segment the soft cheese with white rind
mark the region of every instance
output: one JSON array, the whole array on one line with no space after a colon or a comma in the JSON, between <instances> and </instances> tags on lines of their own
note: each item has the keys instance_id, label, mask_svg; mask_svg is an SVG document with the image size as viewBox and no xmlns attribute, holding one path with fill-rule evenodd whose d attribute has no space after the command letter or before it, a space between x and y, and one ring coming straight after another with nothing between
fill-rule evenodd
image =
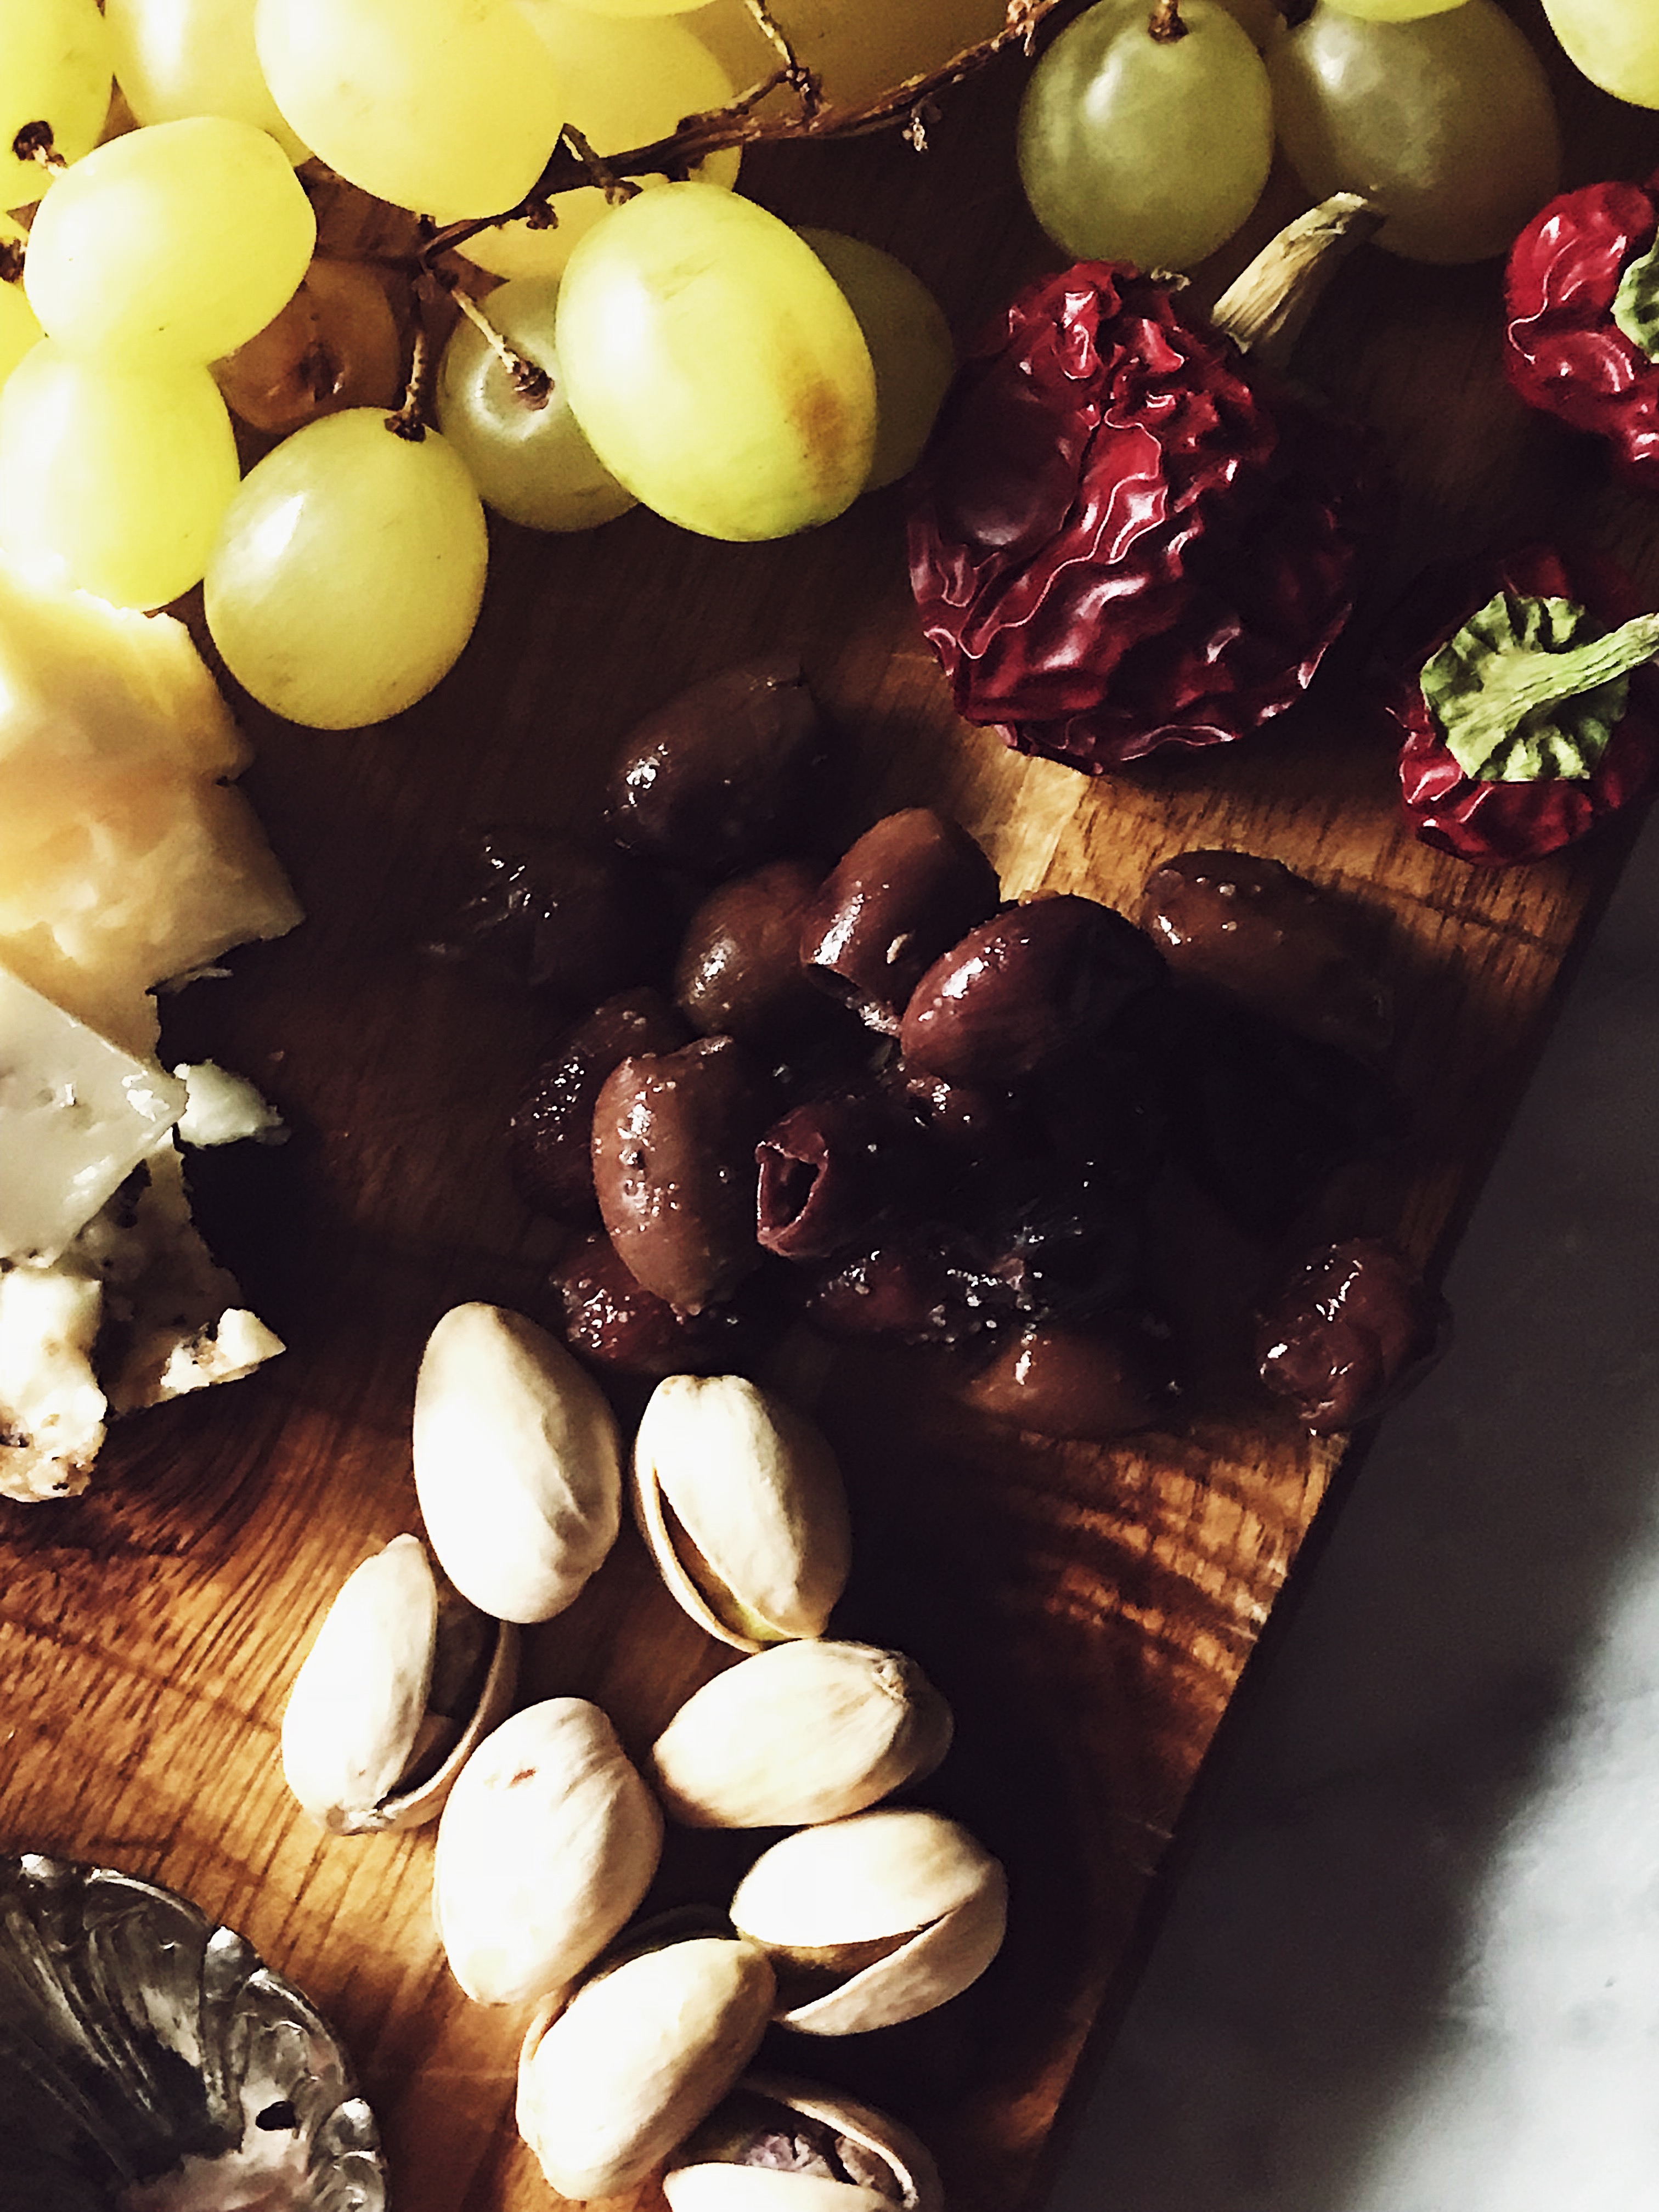
<instances>
[{"instance_id":1,"label":"soft cheese with white rind","mask_svg":"<svg viewBox=\"0 0 1659 2212\"><path fill-rule=\"evenodd\" d=\"M135 1057L0 968L0 1258L55 1258L178 1120L186 1103L186 1086L150 1062Z\"/></svg>"}]
</instances>

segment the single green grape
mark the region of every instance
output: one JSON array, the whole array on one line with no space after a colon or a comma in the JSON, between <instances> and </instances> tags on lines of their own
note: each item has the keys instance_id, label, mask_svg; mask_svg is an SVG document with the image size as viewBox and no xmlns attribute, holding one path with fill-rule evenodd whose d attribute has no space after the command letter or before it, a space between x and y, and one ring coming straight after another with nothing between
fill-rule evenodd
<instances>
[{"instance_id":1,"label":"single green grape","mask_svg":"<svg viewBox=\"0 0 1659 2212\"><path fill-rule=\"evenodd\" d=\"M382 410L365 408L331 415L302 428L255 465L230 503L206 569L204 602L209 629L232 674L263 705L294 721L324 729L357 728L395 714L424 696L453 665L469 638L482 600L489 549L482 507L464 465L443 437L430 432L414 442L389 428Z\"/></svg>"},{"instance_id":2,"label":"single green grape","mask_svg":"<svg viewBox=\"0 0 1659 2212\"><path fill-rule=\"evenodd\" d=\"M141 128L104 143L65 173L41 206L31 233L24 274L30 302L46 331L62 343L88 355L114 352L127 362L207 362L234 349L269 322L292 295L304 274L317 238L314 212L288 160L269 135L243 122L203 117Z\"/></svg>"},{"instance_id":3,"label":"single green grape","mask_svg":"<svg viewBox=\"0 0 1659 2212\"><path fill-rule=\"evenodd\" d=\"M1577 67L1594 83L1619 99L1644 107L1659 107L1659 12L1652 0L1543 0L1545 13L1560 44Z\"/></svg>"},{"instance_id":4,"label":"single green grape","mask_svg":"<svg viewBox=\"0 0 1659 2212\"><path fill-rule=\"evenodd\" d=\"M108 111L112 89L112 60L106 24L94 0L0 0L0 165L7 188L0 197L7 209L25 206L40 199L53 173L33 158L18 157L14 143L27 125L44 124L50 131L52 149L67 163L77 162L97 143Z\"/></svg>"},{"instance_id":5,"label":"single green grape","mask_svg":"<svg viewBox=\"0 0 1659 2212\"><path fill-rule=\"evenodd\" d=\"M512 0L257 0L256 47L267 84L292 130L339 174L373 195L442 222L496 213L516 204L529 193L552 150L564 110L562 92L547 49Z\"/></svg>"},{"instance_id":6,"label":"single green grape","mask_svg":"<svg viewBox=\"0 0 1659 2212\"><path fill-rule=\"evenodd\" d=\"M1386 216L1376 243L1409 259L1443 264L1468 263L1504 252L1521 228L1559 188L1560 134L1547 79L1526 37L1495 0L1464 0L1455 9L1410 21L1370 22L1322 7L1281 42L1272 55L1271 71L1281 142L1301 182L1316 200L1339 190L1364 193Z\"/></svg>"},{"instance_id":7,"label":"single green grape","mask_svg":"<svg viewBox=\"0 0 1659 2212\"><path fill-rule=\"evenodd\" d=\"M869 352L851 307L811 248L777 218L745 199L714 185L686 182L639 194L590 232L570 258L558 300L556 336L569 404L602 463L642 501L681 526L715 538L751 541L781 537L839 514L865 485L875 446L875 380Z\"/></svg>"},{"instance_id":8,"label":"single green grape","mask_svg":"<svg viewBox=\"0 0 1659 2212\"><path fill-rule=\"evenodd\" d=\"M876 380L877 425L874 453L866 489L880 489L908 473L921 454L956 368L955 348L945 317L930 292L905 264L873 245L837 232L803 227L799 232L828 269L852 307L870 350Z\"/></svg>"},{"instance_id":9,"label":"single green grape","mask_svg":"<svg viewBox=\"0 0 1659 2212\"><path fill-rule=\"evenodd\" d=\"M274 100L259 65L252 30L255 0L104 0L116 78L138 124L149 125L210 114L250 124L275 137L292 162L305 161L310 150L289 125Z\"/></svg>"},{"instance_id":10,"label":"single green grape","mask_svg":"<svg viewBox=\"0 0 1659 2212\"><path fill-rule=\"evenodd\" d=\"M1181 0L1179 35L1160 35L1152 27L1146 0L1100 0L1054 40L1031 74L1019 112L1017 152L1024 189L1039 223L1066 253L1079 258L1130 262L1147 270L1188 270L1225 242L1245 222L1266 184L1273 155L1272 101L1266 67L1247 33L1218 0Z\"/></svg>"},{"instance_id":11,"label":"single green grape","mask_svg":"<svg viewBox=\"0 0 1659 2212\"><path fill-rule=\"evenodd\" d=\"M738 88L732 76L687 25L659 16L629 19L592 13L563 0L518 0L524 13L548 49L564 93L563 113L601 156L647 145L674 132L682 118L731 103ZM562 271L577 242L608 210L605 196L595 187L562 191L555 199L556 227L538 228L522 221L483 231L459 249L478 265L502 276L553 276ZM737 181L741 150L731 148L709 155L693 173L699 180L730 186ZM655 186L662 179L639 179Z\"/></svg>"},{"instance_id":12,"label":"single green grape","mask_svg":"<svg viewBox=\"0 0 1659 2212\"><path fill-rule=\"evenodd\" d=\"M84 359L44 338L22 358L0 390L0 544L20 561L60 560L70 581L118 605L147 609L167 604L200 580L220 522L238 486L238 465L228 413L206 368L188 365L143 372Z\"/></svg>"},{"instance_id":13,"label":"single green grape","mask_svg":"<svg viewBox=\"0 0 1659 2212\"><path fill-rule=\"evenodd\" d=\"M570 532L596 526L627 511L636 501L599 462L566 402L553 337L559 280L530 278L507 282L489 295L485 309L490 324L514 351L550 379L549 386L526 392L476 325L463 319L445 347L435 391L441 427L467 468L484 503L509 520L538 529Z\"/></svg>"}]
</instances>

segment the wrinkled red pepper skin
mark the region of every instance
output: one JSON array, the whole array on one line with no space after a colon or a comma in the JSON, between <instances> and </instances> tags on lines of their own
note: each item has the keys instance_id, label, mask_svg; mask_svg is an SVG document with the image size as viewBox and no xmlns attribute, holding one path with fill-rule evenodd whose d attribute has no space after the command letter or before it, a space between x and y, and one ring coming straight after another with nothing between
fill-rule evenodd
<instances>
[{"instance_id":1,"label":"wrinkled red pepper skin","mask_svg":"<svg viewBox=\"0 0 1659 2212\"><path fill-rule=\"evenodd\" d=\"M1377 489L1358 441L1247 366L1237 348L1168 289L1124 264L1084 263L1027 289L967 360L914 483L908 556L916 604L964 720L996 727L1012 745L1097 775L1168 745L1201 746L1237 740L1303 693L1351 609L1359 536L1373 520Z\"/></svg>"},{"instance_id":2,"label":"wrinkled red pepper skin","mask_svg":"<svg viewBox=\"0 0 1659 2212\"><path fill-rule=\"evenodd\" d=\"M1551 548L1534 545L1477 571L1465 563L1432 580L1413 611L1423 620L1407 663L1412 672L1396 682L1383 702L1405 736L1399 766L1405 814L1419 839L1477 866L1503 866L1532 861L1571 844L1644 792L1659 761L1659 676L1645 667L1631 675L1628 708L1590 776L1510 782L1480 780L1468 775L1444 743L1416 675L1431 655L1501 588L1524 596L1565 598L1586 608L1606 628L1613 628L1644 611L1642 602L1624 571L1601 556L1577 552L1570 560Z\"/></svg>"},{"instance_id":3,"label":"wrinkled red pepper skin","mask_svg":"<svg viewBox=\"0 0 1659 2212\"><path fill-rule=\"evenodd\" d=\"M1596 184L1559 196L1521 233L1512 248L1506 276L1505 368L1513 388L1529 404L1609 441L1618 465L1629 479L1649 492L1659 492L1659 367L1614 322L1613 308L1624 267L1652 247L1659 230L1659 174L1644 186L1619 182Z\"/></svg>"}]
</instances>

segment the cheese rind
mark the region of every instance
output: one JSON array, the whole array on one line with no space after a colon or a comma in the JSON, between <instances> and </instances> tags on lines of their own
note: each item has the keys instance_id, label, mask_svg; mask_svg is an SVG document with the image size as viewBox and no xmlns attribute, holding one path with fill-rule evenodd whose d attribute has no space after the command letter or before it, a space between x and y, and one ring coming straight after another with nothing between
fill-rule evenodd
<instances>
[{"instance_id":1,"label":"cheese rind","mask_svg":"<svg viewBox=\"0 0 1659 2212\"><path fill-rule=\"evenodd\" d=\"M0 967L0 1258L55 1258L143 1159L151 1153L186 1107L186 1086L153 1062L136 1058Z\"/></svg>"}]
</instances>

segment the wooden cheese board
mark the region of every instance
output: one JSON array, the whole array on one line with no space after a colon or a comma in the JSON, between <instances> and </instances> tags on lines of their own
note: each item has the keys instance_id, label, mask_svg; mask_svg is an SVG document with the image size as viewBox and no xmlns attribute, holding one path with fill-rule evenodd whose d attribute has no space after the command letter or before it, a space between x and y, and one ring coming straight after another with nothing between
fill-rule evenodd
<instances>
[{"instance_id":1,"label":"wooden cheese board","mask_svg":"<svg viewBox=\"0 0 1659 2212\"><path fill-rule=\"evenodd\" d=\"M1051 885L1127 905L1160 858L1217 844L1274 856L1348 898L1402 1007L1390 1069L1413 1113L1412 1141L1331 1194L1330 1233L1395 1235L1431 1273L1441 1268L1523 1085L1559 988L1629 844L1625 826L1530 869L1477 872L1413 841L1398 817L1389 738L1344 672L1255 739L1091 782L960 725L909 607L897 490L779 545L714 545L637 512L583 539L497 530L484 617L457 672L395 726L343 738L296 731L239 702L258 750L247 785L309 915L292 939L237 956L233 982L192 987L167 1012L173 1057L211 1054L258 1082L291 1123L292 1141L204 1212L254 1303L291 1348L255 1379L165 1407L115 1431L92 1491L72 1503L0 1508L0 1848L86 1858L167 1882L247 1936L336 2023L379 2116L399 2212L524 2212L550 2199L511 2121L520 2014L471 2006L447 1975L428 1912L431 1834L325 1838L286 1794L275 1748L285 1692L325 1607L352 1565L416 1518L409 1468L410 1394L423 1334L449 1304L483 1297L545 1315L556 1230L525 1212L507 1177L500 1126L544 1036L504 985L428 954L453 831L493 820L580 821L630 723L696 677L787 643L858 757L851 822L921 800L957 816L988 847L1011 893ZM1179 1422L1111 1449L1045 1442L976 1419L910 1355L839 1353L810 1374L852 1488L858 1565L840 1625L918 1656L957 1707L958 1743L928 1790L1006 1862L1013 1895L1009 1943L983 1981L933 2018L872 2037L768 2050L792 2070L843 2082L911 2123L936 2151L957 2212L1036 2205L1085 2053L1109 2034L1152 1885L1217 1729L1345 1455L1251 1395L1222 1356ZM1659 604L1659 512L1612 488L1599 457L1511 400L1498 374L1499 270L1411 267L1364 248L1340 274L1304 342L1297 368L1376 429L1401 490L1387 562L1396 581L1427 556L1539 532L1571 532L1620 555ZM1052 256L1022 211L1008 149L1019 67L1009 62L949 102L921 155L891 135L848 146L777 150L750 167L748 187L789 218L853 229L912 263L964 334ZM527 1637L525 1694L595 1696L635 1750L728 1657L677 1612L630 1530L573 1609ZM1659 118L1606 101L1559 64L1571 181L1659 165ZM723 1900L752 1843L679 1837L652 1901ZM1301 203L1279 178L1249 246Z\"/></svg>"}]
</instances>

